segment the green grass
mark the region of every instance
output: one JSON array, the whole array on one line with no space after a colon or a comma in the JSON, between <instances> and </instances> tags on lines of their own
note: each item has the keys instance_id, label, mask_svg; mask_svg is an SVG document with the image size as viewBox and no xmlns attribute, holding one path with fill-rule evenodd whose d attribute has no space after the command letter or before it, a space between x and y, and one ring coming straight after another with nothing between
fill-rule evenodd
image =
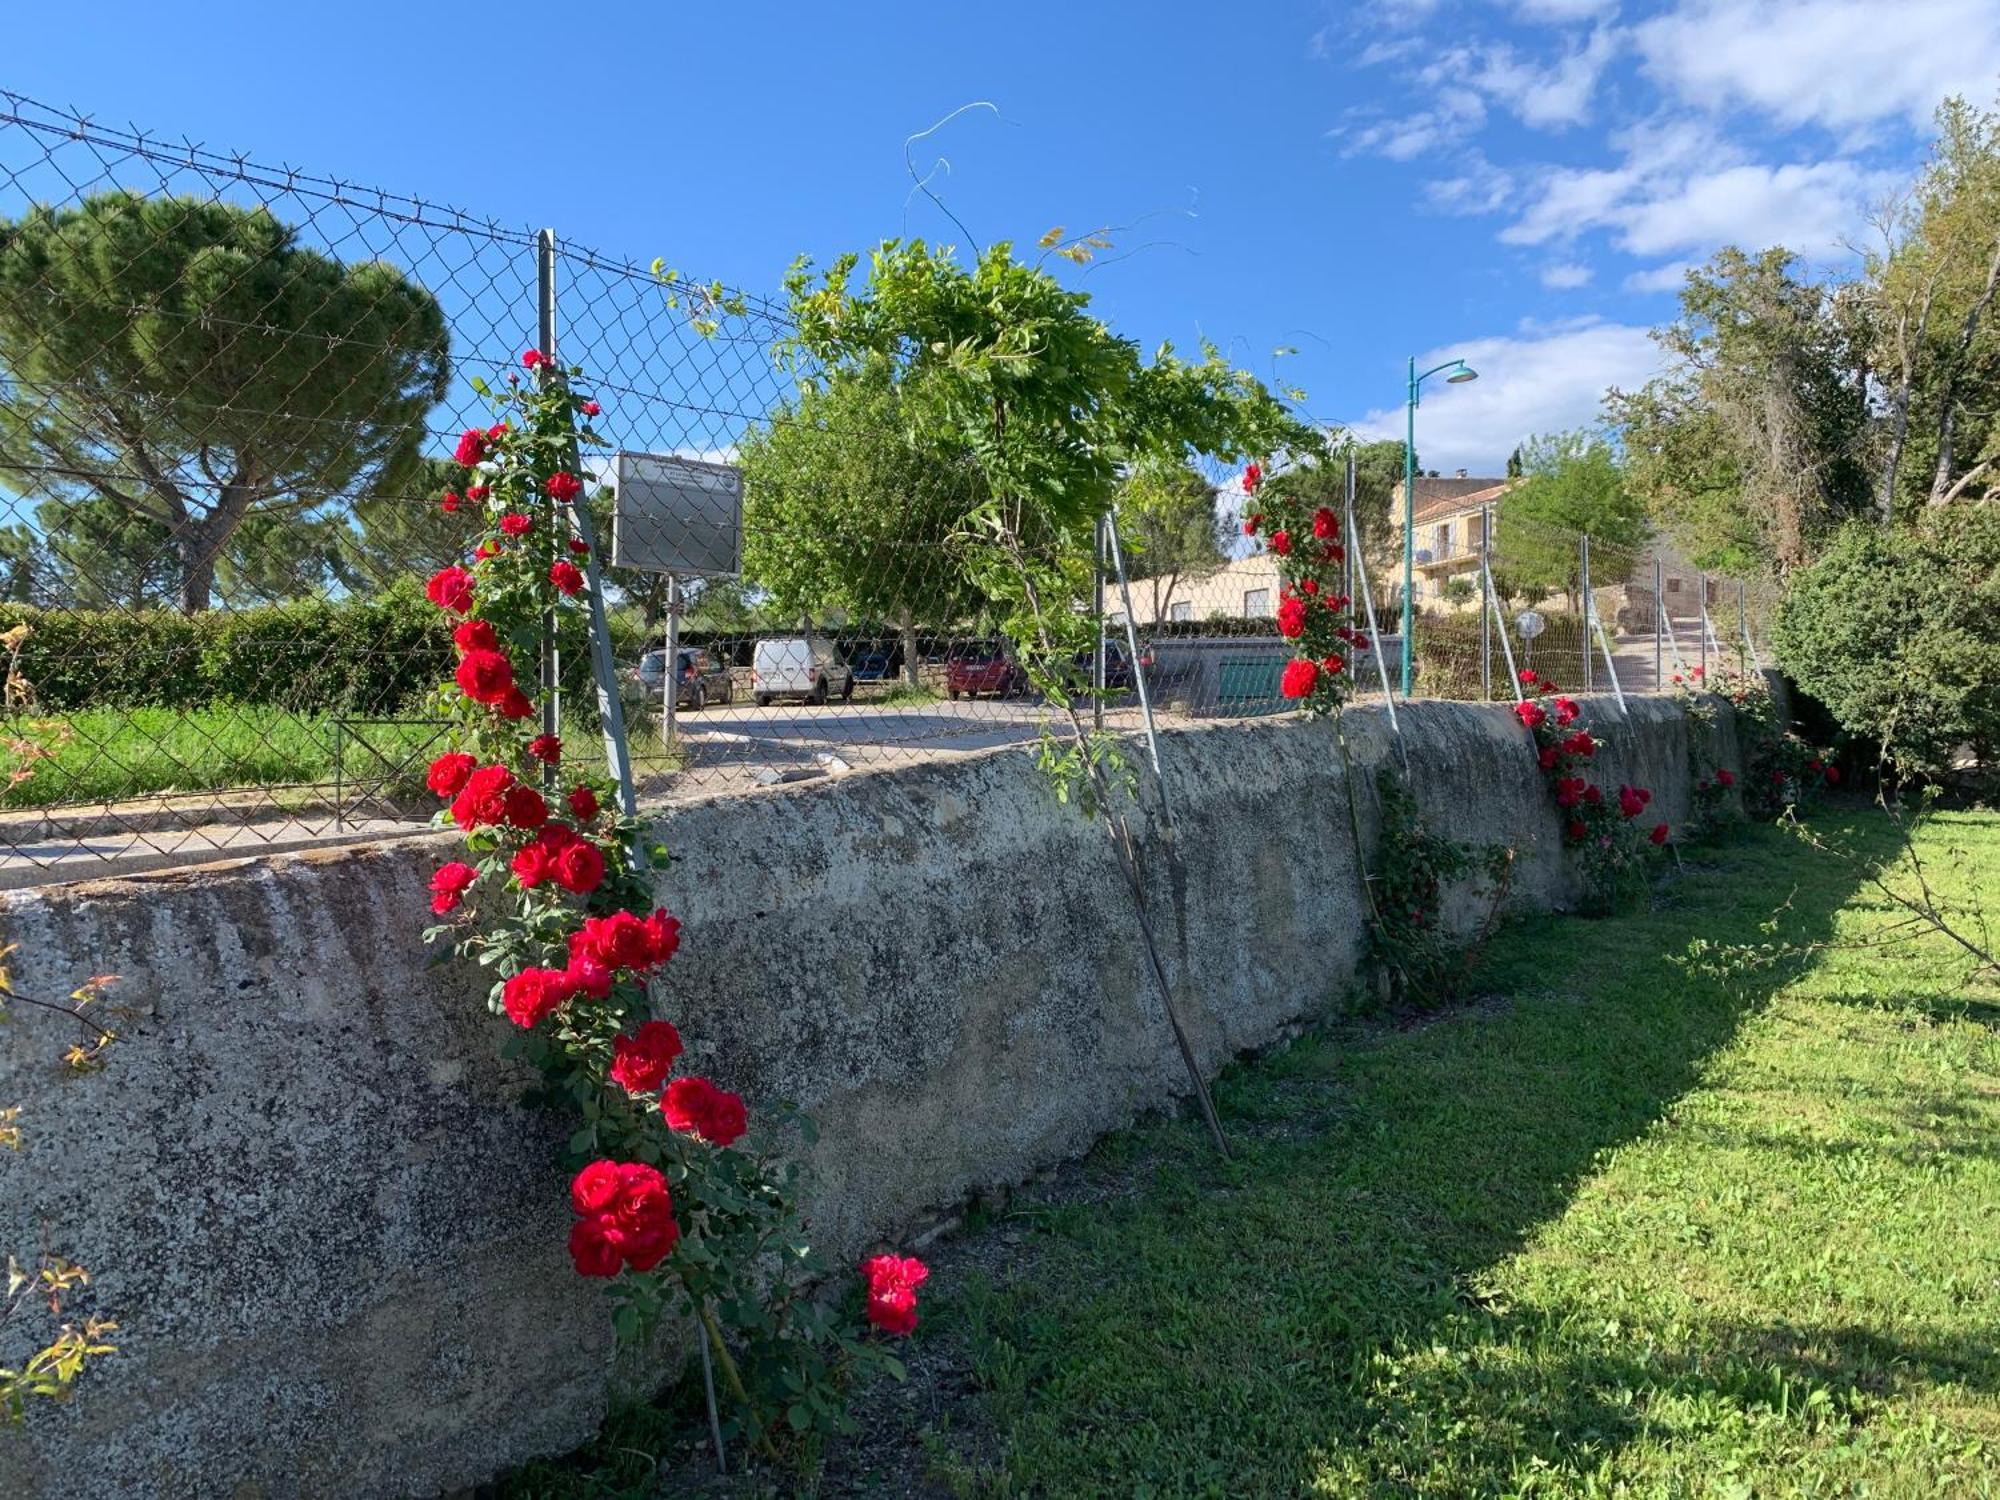
<instances>
[{"instance_id":1,"label":"green grass","mask_svg":"<svg viewBox=\"0 0 2000 1500\"><path fill-rule=\"evenodd\" d=\"M1533 919L1496 936L1478 975L1491 1000L1419 1025L1336 1028L1225 1076L1217 1092L1238 1158L1223 1166L1186 1121L1116 1136L1085 1164L1086 1199L1016 1216L1030 1231L1013 1273L936 1288L925 1335L964 1346L979 1400L931 1440L938 1475L963 1495L1947 1496L2000 1493L2000 991L1963 988L1969 961L1942 941L1871 953L1835 951L1749 986L1691 977L1668 961L1695 937L1757 943L1759 921L1781 905L1791 940L1864 939L1896 916L1844 866L1768 829L1712 854L1646 913L1614 920ZM1941 815L1920 840L1950 898L1971 905L2000 896L2000 817ZM1892 849L1878 816L1853 814L1855 839L1878 858Z\"/></svg>"},{"instance_id":2,"label":"green grass","mask_svg":"<svg viewBox=\"0 0 2000 1500\"><path fill-rule=\"evenodd\" d=\"M335 778L336 726L332 718L291 714L271 707L226 705L192 710L151 708L95 709L34 722L39 727L14 730L54 753L21 762L35 774L5 789L0 806L18 808L101 803L151 795L253 789L330 788ZM340 735L343 776L381 785L393 766L414 761L413 770L402 777L406 789L421 792L424 766L444 745L433 742L436 725L377 722L351 726ZM680 763L679 755L664 748L657 731L634 722L628 729L634 761L641 774ZM600 770L603 760L598 730L577 720L565 724L564 737L571 765Z\"/></svg>"}]
</instances>

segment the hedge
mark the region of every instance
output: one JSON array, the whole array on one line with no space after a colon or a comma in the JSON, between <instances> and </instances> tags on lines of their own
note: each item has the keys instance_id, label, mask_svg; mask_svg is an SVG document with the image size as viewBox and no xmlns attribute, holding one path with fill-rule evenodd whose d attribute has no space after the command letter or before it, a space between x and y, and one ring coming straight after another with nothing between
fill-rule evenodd
<instances>
[{"instance_id":1,"label":"hedge","mask_svg":"<svg viewBox=\"0 0 2000 1500\"><path fill-rule=\"evenodd\" d=\"M396 593L363 599L307 602L187 615L169 611L41 610L19 605L0 605L0 627L30 626L18 663L40 710L55 712L101 707L200 708L220 703L276 706L289 712L384 717L404 711L453 670L449 624L431 604L414 593Z\"/></svg>"}]
</instances>

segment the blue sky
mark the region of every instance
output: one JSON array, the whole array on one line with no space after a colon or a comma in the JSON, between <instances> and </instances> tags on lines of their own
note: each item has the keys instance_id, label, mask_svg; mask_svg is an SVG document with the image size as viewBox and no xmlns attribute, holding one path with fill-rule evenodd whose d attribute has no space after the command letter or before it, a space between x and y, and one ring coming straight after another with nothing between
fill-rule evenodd
<instances>
[{"instance_id":1,"label":"blue sky","mask_svg":"<svg viewBox=\"0 0 2000 1500\"><path fill-rule=\"evenodd\" d=\"M1640 382L1655 365L1645 328L1670 313L1681 267L1725 243L1783 243L1836 270L1867 237L1866 211L1921 161L1931 109L1949 91L1991 103L2000 74L2000 0L1377 0L1371 4L876 4L853 13L748 0L696 14L661 6L271 6L126 4L93 5L88 43L67 7L17 7L0 86L100 118L562 231L572 241L769 291L798 251L822 258L896 233L965 240L906 175L905 140L964 105L984 100L908 150L978 241L1108 225L1117 247L1082 277L1104 317L1141 342L1215 340L1250 368L1306 388L1314 415L1398 435L1404 358L1469 357L1483 379L1426 396L1417 444L1427 466L1493 471L1521 435L1590 421L1606 384Z\"/></svg>"}]
</instances>

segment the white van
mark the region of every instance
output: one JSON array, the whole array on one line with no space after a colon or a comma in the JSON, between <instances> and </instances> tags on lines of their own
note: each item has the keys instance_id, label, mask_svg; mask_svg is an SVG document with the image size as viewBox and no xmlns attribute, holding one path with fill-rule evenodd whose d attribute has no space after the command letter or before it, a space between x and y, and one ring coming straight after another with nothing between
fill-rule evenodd
<instances>
[{"instance_id":1,"label":"white van","mask_svg":"<svg viewBox=\"0 0 2000 1500\"><path fill-rule=\"evenodd\" d=\"M768 706L776 696L798 696L810 703L825 703L833 693L845 703L854 695L854 673L829 643L815 638L794 637L759 641L755 646L752 679L753 699L759 707Z\"/></svg>"}]
</instances>

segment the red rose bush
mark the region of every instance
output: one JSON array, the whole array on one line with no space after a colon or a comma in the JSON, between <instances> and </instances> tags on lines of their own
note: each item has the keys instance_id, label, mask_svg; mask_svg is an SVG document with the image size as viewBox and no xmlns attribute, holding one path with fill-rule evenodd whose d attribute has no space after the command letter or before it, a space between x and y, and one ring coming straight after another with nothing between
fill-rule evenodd
<instances>
[{"instance_id":1,"label":"red rose bush","mask_svg":"<svg viewBox=\"0 0 2000 1500\"><path fill-rule=\"evenodd\" d=\"M1349 662L1354 652L1365 648L1366 636L1353 628L1350 597L1343 593L1346 555L1341 520L1331 508L1300 496L1282 475L1268 480L1261 465L1250 463L1240 480L1246 512L1244 534L1258 538L1279 561L1280 593L1276 613L1277 628L1294 653L1281 675L1280 693L1287 702L1314 714L1331 712L1347 699Z\"/></svg>"},{"instance_id":2,"label":"red rose bush","mask_svg":"<svg viewBox=\"0 0 2000 1500\"><path fill-rule=\"evenodd\" d=\"M796 1169L779 1166L756 1136L743 1097L682 1068L686 1049L679 1028L653 1016L649 987L681 947L680 920L652 904L652 850L636 817L616 813L612 786L570 766L562 737L543 728L533 689L547 619L564 653L580 652L587 626L589 548L577 534L578 445L593 443L597 403L574 395L566 375L532 350L522 362L538 382L510 384L500 423L466 431L453 454L462 472L439 504L467 526L464 558L437 571L426 584L427 598L452 620L457 669L436 694L435 711L454 725L455 744L431 762L425 782L441 803L436 822L461 834L465 855L442 863L429 884L430 911L443 922L429 931L492 977L488 1004L511 1025L509 1051L542 1070L550 1094L579 1108L568 1251L577 1273L613 1283L618 1332L633 1338L674 1307L692 1314L742 1412L740 1430L768 1448L776 1431L847 1426L836 1395L840 1365L882 1357L874 1343L838 1325L804 1292L817 1271L790 1200ZM875 1278L866 1277L870 1324L896 1334L913 1330L920 1263L904 1260L881 1312Z\"/></svg>"}]
</instances>

